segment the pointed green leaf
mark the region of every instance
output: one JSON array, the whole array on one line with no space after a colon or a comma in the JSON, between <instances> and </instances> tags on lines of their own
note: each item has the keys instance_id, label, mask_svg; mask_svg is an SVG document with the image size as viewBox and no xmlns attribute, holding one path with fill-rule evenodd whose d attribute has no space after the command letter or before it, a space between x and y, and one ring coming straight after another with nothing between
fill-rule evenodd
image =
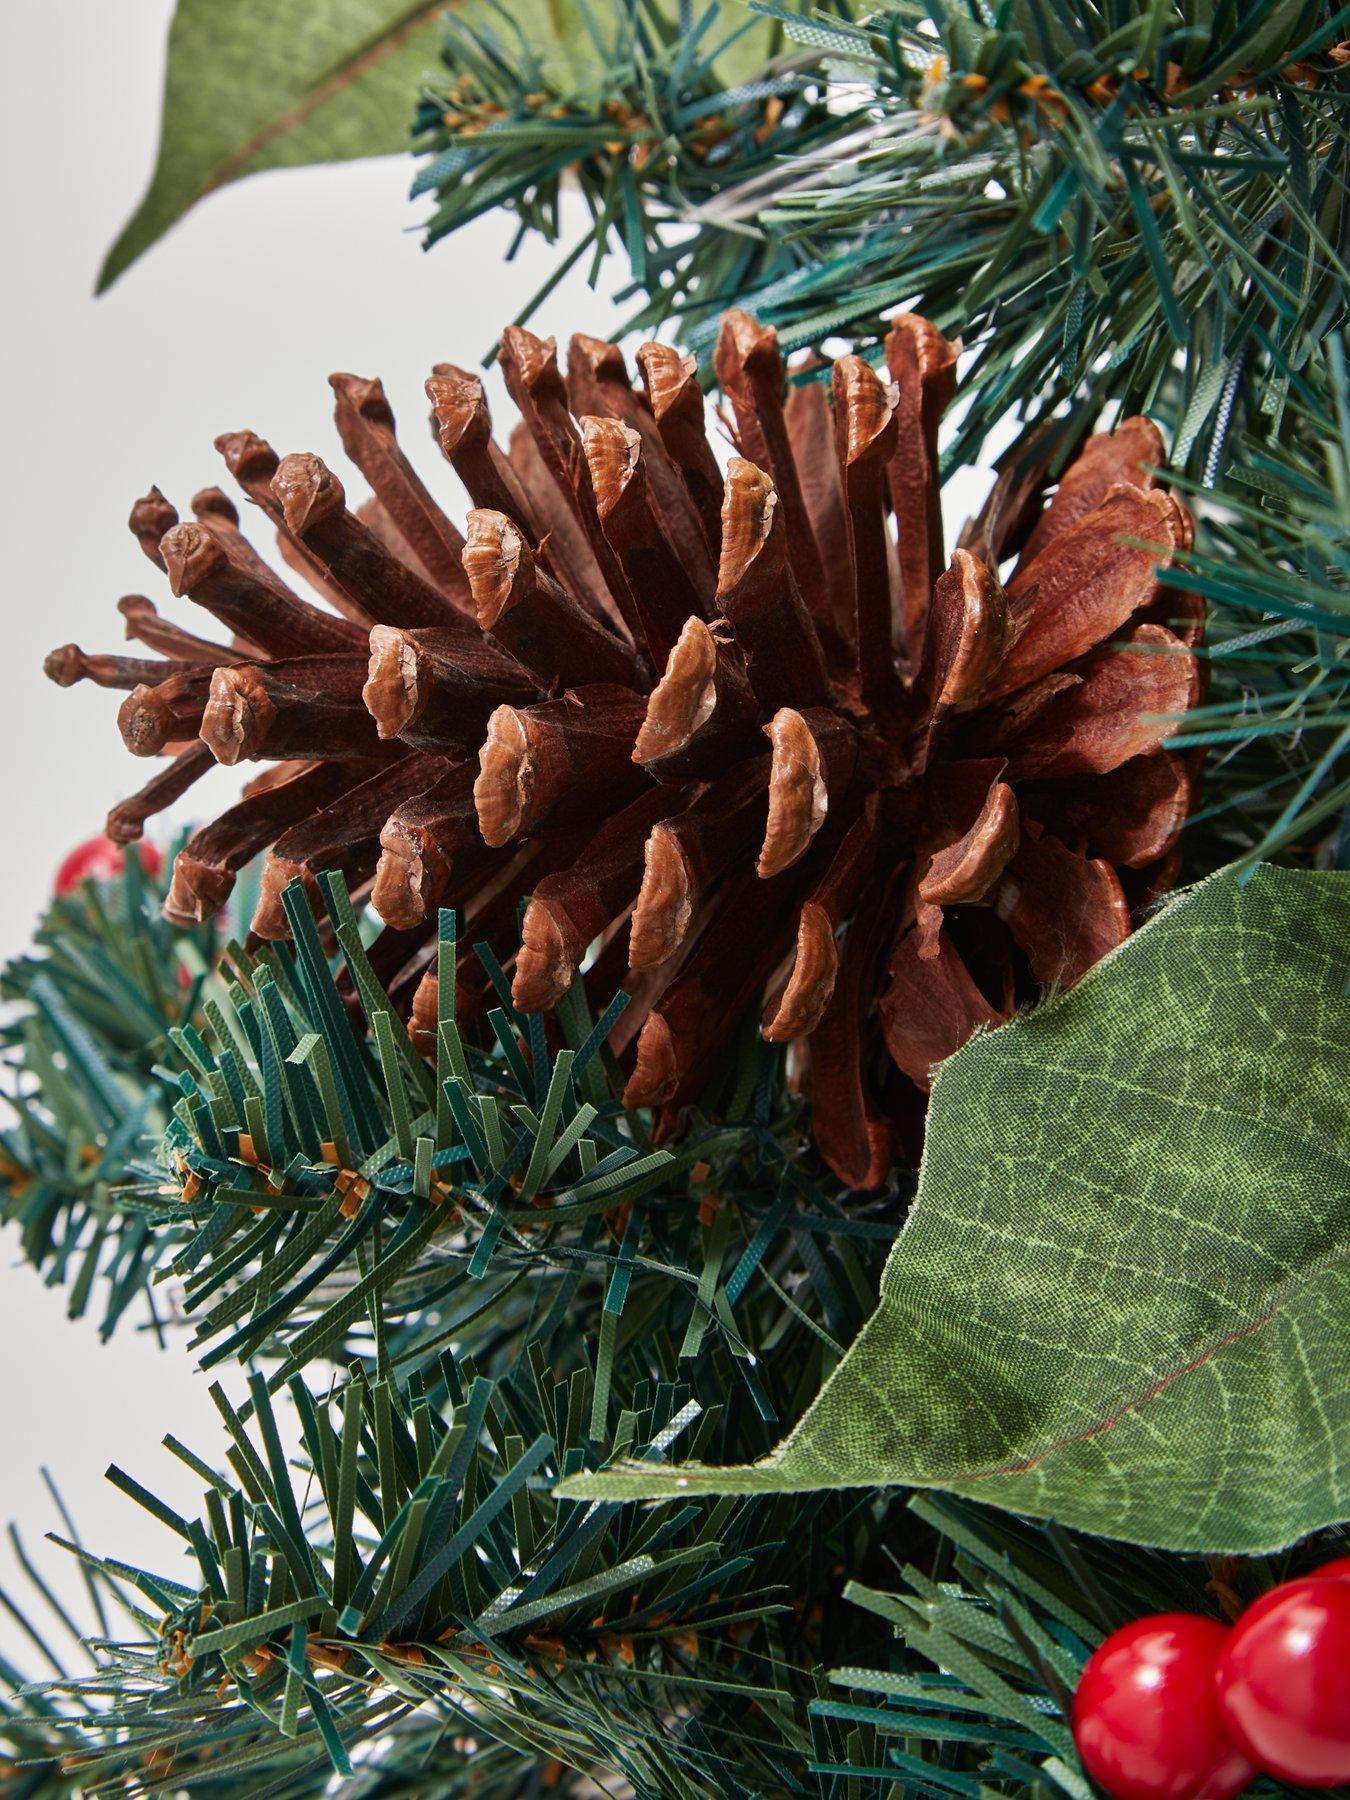
<instances>
[{"instance_id":1,"label":"pointed green leaf","mask_svg":"<svg viewBox=\"0 0 1350 1800\"><path fill-rule=\"evenodd\" d=\"M879 1307L799 1425L767 1460L744 1468L630 1466L564 1481L564 1496L612 1499L675 1493L789 1491L892 1484L936 1487L1122 1539L1190 1551L1252 1552L1285 1545L1350 1513L1350 976L1350 875L1259 867L1248 882L1225 870L1174 902L1070 992L963 1050L944 1065L935 1085L918 1200L888 1262Z\"/></svg>"},{"instance_id":2,"label":"pointed green leaf","mask_svg":"<svg viewBox=\"0 0 1350 1800\"><path fill-rule=\"evenodd\" d=\"M406 149L419 81L436 65L444 0L235 0L227 7L214 0L179 0L170 31L160 144L148 192L109 253L99 276L99 291L106 288L186 211L213 190L259 170L392 153Z\"/></svg>"}]
</instances>

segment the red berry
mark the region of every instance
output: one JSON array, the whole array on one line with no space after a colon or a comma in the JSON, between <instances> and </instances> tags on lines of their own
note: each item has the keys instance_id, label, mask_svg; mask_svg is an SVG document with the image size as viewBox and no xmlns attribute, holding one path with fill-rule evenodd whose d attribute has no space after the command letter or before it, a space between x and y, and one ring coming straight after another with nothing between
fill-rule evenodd
<instances>
[{"instance_id":1,"label":"red berry","mask_svg":"<svg viewBox=\"0 0 1350 1800\"><path fill-rule=\"evenodd\" d=\"M1233 1740L1266 1771L1296 1785L1323 1787L1350 1782L1350 1582L1333 1569L1283 1584L1249 1608L1234 1627L1216 1670L1216 1689L1220 1714Z\"/></svg>"},{"instance_id":2,"label":"red berry","mask_svg":"<svg viewBox=\"0 0 1350 1800\"><path fill-rule=\"evenodd\" d=\"M1115 1632L1092 1654L1079 1680L1073 1711L1073 1732L1078 1752L1089 1775L1117 1800L1231 1800L1256 1776L1256 1768L1232 1745L1221 1725L1214 1690L1214 1670L1229 1633L1223 1624L1191 1614L1169 1613L1141 1619Z\"/></svg>"},{"instance_id":3,"label":"red berry","mask_svg":"<svg viewBox=\"0 0 1350 1800\"><path fill-rule=\"evenodd\" d=\"M54 883L55 892L60 896L69 893L87 879L106 881L116 878L123 872L125 857L122 847L108 837L100 836L88 840L71 851L60 865ZM142 869L151 876L157 875L162 867L162 855L152 844L142 841L137 847Z\"/></svg>"},{"instance_id":4,"label":"red berry","mask_svg":"<svg viewBox=\"0 0 1350 1800\"><path fill-rule=\"evenodd\" d=\"M1291 1589L1321 1580L1350 1578L1350 1558L1339 1558L1302 1576L1278 1584L1261 1595L1243 1610L1239 1621L1245 1629L1253 1624L1286 1598Z\"/></svg>"}]
</instances>

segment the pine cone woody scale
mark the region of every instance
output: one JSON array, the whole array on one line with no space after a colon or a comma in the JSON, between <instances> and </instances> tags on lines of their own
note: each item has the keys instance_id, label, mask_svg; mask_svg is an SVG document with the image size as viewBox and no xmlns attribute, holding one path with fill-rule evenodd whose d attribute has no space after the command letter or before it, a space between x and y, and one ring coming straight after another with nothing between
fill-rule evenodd
<instances>
[{"instance_id":1,"label":"pine cone woody scale","mask_svg":"<svg viewBox=\"0 0 1350 1800\"><path fill-rule=\"evenodd\" d=\"M551 1009L597 942L600 969L627 975L643 1013L627 1021L628 1104L659 1107L669 1128L760 996L766 1038L795 1044L808 1069L817 1144L842 1180L857 1187L882 1180L935 1063L1046 984L1073 981L1130 930L1131 911L1170 879L1196 769L1164 748L1170 719L1199 700L1199 603L1161 591L1157 575L1190 540L1190 519L1150 472L1163 460L1157 429L1138 418L1087 441L1046 504L1024 493L998 552L1018 559L1008 584L972 547L944 555L937 477L937 426L955 387L956 349L922 318L897 318L886 341L887 379L853 356L791 393L774 333L735 311L723 321L715 368L734 415L737 455L718 467L692 362L664 345L644 345L635 387L617 348L577 337L564 380L552 341L509 327L500 360L524 425L500 448L479 380L445 363L427 381L434 434L473 502L462 535L406 460L380 383L334 375L339 435L374 496L352 512L340 479L315 456L280 456L250 432L217 440L231 472L276 528L283 559L319 596L304 599L249 547L227 496L205 489L186 523L156 489L133 507L131 529L177 593L215 616L228 642L181 630L139 595L119 602L127 629L154 657L89 656L69 645L47 659L51 678L125 690L119 724L131 750L174 760L108 822L128 839L215 761L271 764L234 807L196 833L177 860L166 911L181 923L207 918L226 901L239 868L268 845L255 933L285 935L284 885L341 867L387 922L393 989L416 1023L427 1010L436 907L453 903L480 936L529 895L512 994L522 1011Z\"/></svg>"}]
</instances>

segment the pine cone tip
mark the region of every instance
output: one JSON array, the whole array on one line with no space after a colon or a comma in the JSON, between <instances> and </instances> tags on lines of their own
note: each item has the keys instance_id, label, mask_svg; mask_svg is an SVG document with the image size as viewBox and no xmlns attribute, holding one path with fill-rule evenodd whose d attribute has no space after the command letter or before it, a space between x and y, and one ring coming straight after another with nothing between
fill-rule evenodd
<instances>
[{"instance_id":1,"label":"pine cone tip","mask_svg":"<svg viewBox=\"0 0 1350 1800\"><path fill-rule=\"evenodd\" d=\"M628 1104L677 1111L696 1096L751 1005L769 1042L797 1044L823 1153L845 1181L877 1181L934 1063L1049 983L1074 979L1117 942L1172 871L1197 770L1165 748L1171 719L1198 701L1201 603L1160 585L1159 573L1190 545L1189 515L1158 482L1162 442L1145 419L1087 439L1051 494L1026 472L947 559L936 478L938 421L954 390L958 347L914 314L892 322L884 375L848 356L789 393L777 334L739 311L724 318L713 359L733 416L738 453L717 466L693 360L664 344L642 346L637 387L617 346L578 334L562 373L554 341L508 326L499 355L524 423L499 447L481 380L444 362L426 380L432 435L472 500L462 537L398 445L393 409L380 381L341 372L330 377L342 445L375 492L353 512L341 477L314 454L279 455L253 431L222 434L216 448L314 598L293 589L246 543L232 499L209 486L185 521L157 488L134 504L129 526L174 593L217 619L223 642L183 629L141 595L118 602L126 627L155 657L102 657L65 644L46 659L49 678L124 689L118 723L129 750L174 760L112 815L129 838L210 766L260 760L271 772L179 854L165 911L195 924L223 906L244 863L265 850L254 933L287 936L286 887L338 868L392 929L371 951L419 1037L435 1022L427 969L438 906L460 906L478 937L510 931L518 900L530 897L510 978L517 1008L552 1009L588 961L589 986L629 984L639 1003L624 1031Z\"/></svg>"}]
</instances>

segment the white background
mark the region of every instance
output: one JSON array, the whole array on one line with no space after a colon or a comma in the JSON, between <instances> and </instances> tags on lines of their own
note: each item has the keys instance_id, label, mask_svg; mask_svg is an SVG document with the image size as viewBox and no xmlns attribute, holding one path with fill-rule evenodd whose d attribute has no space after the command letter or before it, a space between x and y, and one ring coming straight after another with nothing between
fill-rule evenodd
<instances>
[{"instance_id":1,"label":"white background","mask_svg":"<svg viewBox=\"0 0 1350 1800\"><path fill-rule=\"evenodd\" d=\"M473 364L552 266L547 248L527 245L513 266L502 263L511 232L506 219L490 218L424 256L406 194L414 164L402 158L256 176L208 199L97 302L91 295L100 258L138 199L153 163L170 0L47 0L6 9L6 53L0 72L0 165L3 169L3 472L4 639L0 642L0 739L6 855L0 881L0 956L21 950L64 852L99 829L110 803L139 787L153 767L125 754L114 723L118 697L84 685L62 692L40 674L45 651L72 638L90 649L120 649L119 595L143 591L192 624L124 526L130 503L155 481L183 511L196 488L227 479L211 444L221 430L253 427L285 451L311 448L341 467L326 376L337 368L382 377L422 474L461 504L424 424L423 378L437 359ZM198 1510L199 1482L159 1445L170 1430L214 1463L222 1461L219 1421L186 1349L124 1330L105 1347L91 1322L68 1323L63 1293L45 1290L5 1232L0 1242L0 1518L17 1520L29 1552L66 1595L73 1593L64 1555L41 1541L56 1520L37 1471L50 1467L89 1546L175 1575L178 1540L101 1479L113 1459L180 1508ZM540 315L545 330L611 333L618 314L574 277ZM6 1613L0 1612L0 1650L36 1674L40 1660ZM189 812L217 811L234 778L223 769L184 801ZM0 1585L17 1599L28 1597L8 1546L0 1543Z\"/></svg>"}]
</instances>

